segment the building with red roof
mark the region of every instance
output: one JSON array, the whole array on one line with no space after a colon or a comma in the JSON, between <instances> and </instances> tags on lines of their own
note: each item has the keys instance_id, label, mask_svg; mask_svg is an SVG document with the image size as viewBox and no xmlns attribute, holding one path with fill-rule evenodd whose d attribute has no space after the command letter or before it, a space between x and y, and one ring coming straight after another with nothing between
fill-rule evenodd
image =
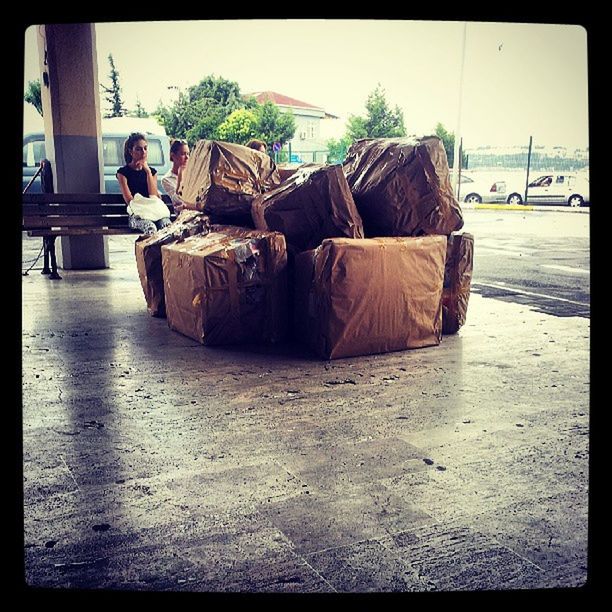
<instances>
[{"instance_id":1,"label":"building with red roof","mask_svg":"<svg viewBox=\"0 0 612 612\"><path fill-rule=\"evenodd\" d=\"M328 151L325 140L321 136L321 130L320 121L325 120L338 120L337 116L327 112L323 108L274 91L265 91L261 92L253 92L246 95L254 97L260 105L268 101L276 105L281 112L292 112L296 123L295 137L284 147L289 149L292 156L304 162L316 162L325 163Z\"/></svg>"}]
</instances>

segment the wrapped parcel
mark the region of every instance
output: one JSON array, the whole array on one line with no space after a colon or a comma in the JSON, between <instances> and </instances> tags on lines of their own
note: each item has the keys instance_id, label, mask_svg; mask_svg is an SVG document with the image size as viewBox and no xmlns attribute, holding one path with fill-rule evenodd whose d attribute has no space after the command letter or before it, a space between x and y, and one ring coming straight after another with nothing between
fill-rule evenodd
<instances>
[{"instance_id":1,"label":"wrapped parcel","mask_svg":"<svg viewBox=\"0 0 612 612\"><path fill-rule=\"evenodd\" d=\"M153 316L160 317L165 317L165 303L162 264L161 246L179 241L193 235L207 233L210 227L210 219L202 213L190 210L183 210L174 222L150 236L140 236L135 242L135 253L138 273L147 305L148 312Z\"/></svg>"},{"instance_id":2,"label":"wrapped parcel","mask_svg":"<svg viewBox=\"0 0 612 612\"><path fill-rule=\"evenodd\" d=\"M440 137L431 136L420 138L415 137L384 139L361 139L352 145L342 166L363 222L366 237L389 236L414 236L434 234L447 235L462 228L463 222L460 206L453 193L446 153Z\"/></svg>"},{"instance_id":3,"label":"wrapped parcel","mask_svg":"<svg viewBox=\"0 0 612 612\"><path fill-rule=\"evenodd\" d=\"M297 338L310 346L319 356L329 359L438 345L442 334L442 295L446 249L446 236L424 236L420 237L362 239L326 238L318 249L300 253L295 259L295 298L294 325Z\"/></svg>"},{"instance_id":4,"label":"wrapped parcel","mask_svg":"<svg viewBox=\"0 0 612 612\"><path fill-rule=\"evenodd\" d=\"M288 245L297 251L302 251L315 248L326 238L338 237L363 238L363 226L341 166L337 165L325 166L317 164L305 164L299 168L278 187L266 193L259 195L253 200L252 215L256 228L281 232L285 235Z\"/></svg>"},{"instance_id":5,"label":"wrapped parcel","mask_svg":"<svg viewBox=\"0 0 612 612\"><path fill-rule=\"evenodd\" d=\"M192 152L178 191L187 208L199 210L209 215L213 223L224 223L253 227L251 216L251 203L254 197L279 185L281 180L275 164L267 154L238 144L207 140L200 140Z\"/></svg>"},{"instance_id":6,"label":"wrapped parcel","mask_svg":"<svg viewBox=\"0 0 612 612\"><path fill-rule=\"evenodd\" d=\"M473 260L474 238L472 234L464 233L460 234L451 234L448 238L442 301L443 325L442 330L444 334L455 334L464 323L466 319L473 269Z\"/></svg>"},{"instance_id":7,"label":"wrapped parcel","mask_svg":"<svg viewBox=\"0 0 612 612\"><path fill-rule=\"evenodd\" d=\"M190 237L181 242L162 247L162 259L167 318L169 327L205 345L252 343L270 343L283 340L286 334L288 316L286 286L287 257L285 240L282 234L234 227L222 227L213 225L210 234Z\"/></svg>"}]
</instances>

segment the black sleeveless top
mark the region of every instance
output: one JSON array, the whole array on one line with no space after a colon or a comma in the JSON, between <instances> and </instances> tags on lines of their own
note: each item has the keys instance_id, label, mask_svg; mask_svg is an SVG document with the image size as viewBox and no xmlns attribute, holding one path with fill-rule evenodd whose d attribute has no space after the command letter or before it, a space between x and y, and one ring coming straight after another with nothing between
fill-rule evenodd
<instances>
[{"instance_id":1,"label":"black sleeveless top","mask_svg":"<svg viewBox=\"0 0 612 612\"><path fill-rule=\"evenodd\" d=\"M121 174L126 177L129 190L134 197L138 193L145 197L150 196L147 179L147 173L143 170L133 170L130 166L126 165L118 169L117 174ZM156 168L150 167L152 173L154 176L157 172Z\"/></svg>"}]
</instances>

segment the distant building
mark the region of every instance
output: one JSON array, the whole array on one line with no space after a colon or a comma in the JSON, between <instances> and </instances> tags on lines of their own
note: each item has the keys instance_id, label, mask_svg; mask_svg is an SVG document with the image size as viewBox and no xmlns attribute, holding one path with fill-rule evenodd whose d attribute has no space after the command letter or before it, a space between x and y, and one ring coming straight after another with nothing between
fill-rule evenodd
<instances>
[{"instance_id":1,"label":"distant building","mask_svg":"<svg viewBox=\"0 0 612 612\"><path fill-rule=\"evenodd\" d=\"M273 91L265 91L263 92L254 92L246 95L253 96L261 104L269 101L276 105L281 112L292 112L295 119L296 129L294 137L285 146L282 150L290 151L294 161L313 162L325 163L328 151L325 140L321 136L321 120L339 119L334 115L327 112L322 108Z\"/></svg>"}]
</instances>

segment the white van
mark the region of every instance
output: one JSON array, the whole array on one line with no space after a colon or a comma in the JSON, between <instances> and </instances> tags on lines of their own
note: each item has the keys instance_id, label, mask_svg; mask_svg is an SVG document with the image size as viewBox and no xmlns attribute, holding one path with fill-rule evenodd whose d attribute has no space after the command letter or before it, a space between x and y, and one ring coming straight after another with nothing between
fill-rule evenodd
<instances>
[{"instance_id":1,"label":"white van","mask_svg":"<svg viewBox=\"0 0 612 612\"><path fill-rule=\"evenodd\" d=\"M106 193L121 193L116 176L117 169L125 164L123 149L125 140L129 136L129 132L105 132L102 136L104 167L104 181ZM23 159L22 192L38 169L41 159L45 159L45 142L44 133L39 132L25 134L23 141ZM170 143L167 135L159 134L145 133L148 143L148 164L157 170L158 187L162 194L161 179L171 167L169 152ZM39 176L28 189L28 193L40 193L42 188Z\"/></svg>"}]
</instances>

